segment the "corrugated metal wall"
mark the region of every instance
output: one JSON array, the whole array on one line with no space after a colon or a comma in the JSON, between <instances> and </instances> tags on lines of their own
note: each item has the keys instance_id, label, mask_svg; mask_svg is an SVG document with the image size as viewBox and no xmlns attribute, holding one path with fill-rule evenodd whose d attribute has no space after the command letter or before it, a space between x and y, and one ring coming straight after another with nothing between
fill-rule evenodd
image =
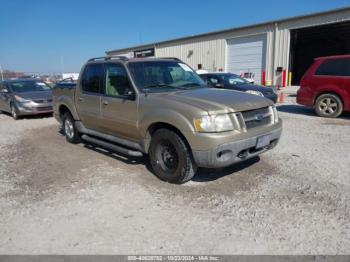
<instances>
[{"instance_id":1,"label":"corrugated metal wall","mask_svg":"<svg viewBox=\"0 0 350 262\"><path fill-rule=\"evenodd\" d=\"M156 57L175 57L179 58L183 61L191 66L192 68L197 69L198 64L202 64L202 68L211 71L216 71L220 69L224 69L225 59L225 39L197 39L194 41L187 41L183 43L179 43L175 45L162 45L156 47Z\"/></svg>"},{"instance_id":2,"label":"corrugated metal wall","mask_svg":"<svg viewBox=\"0 0 350 262\"><path fill-rule=\"evenodd\" d=\"M226 70L227 58L227 39L238 37L248 36L262 34L267 34L266 41L266 76L267 80L271 80L273 84L277 84L281 82L282 74L276 71L277 67L282 67L288 71L289 70L290 42L290 29L314 26L323 24L340 22L350 20L350 9L345 9L336 12L316 15L308 17L303 17L275 23L259 25L240 29L232 29L232 31L220 32L210 35L187 39L170 41L165 43L160 43L156 45L149 45L149 47L155 47L157 57L178 57L195 69L197 69L197 64L202 64L203 69L211 71L215 71L222 69ZM122 52L110 52L116 55L133 51L133 49L123 49Z\"/></svg>"}]
</instances>

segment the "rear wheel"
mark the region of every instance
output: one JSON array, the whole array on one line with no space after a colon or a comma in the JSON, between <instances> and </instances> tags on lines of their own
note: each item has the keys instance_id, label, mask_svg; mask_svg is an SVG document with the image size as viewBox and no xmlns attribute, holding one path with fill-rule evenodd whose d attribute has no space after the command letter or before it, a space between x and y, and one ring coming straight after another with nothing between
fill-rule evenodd
<instances>
[{"instance_id":1,"label":"rear wheel","mask_svg":"<svg viewBox=\"0 0 350 262\"><path fill-rule=\"evenodd\" d=\"M73 118L70 113L65 113L63 117L63 130L67 141L71 143L76 144L81 142L80 134L79 134L75 124L75 120Z\"/></svg>"},{"instance_id":2,"label":"rear wheel","mask_svg":"<svg viewBox=\"0 0 350 262\"><path fill-rule=\"evenodd\" d=\"M315 110L318 115L322 117L334 118L339 116L343 111L343 104L341 100L337 95L333 94L323 94L318 97L315 104Z\"/></svg>"},{"instance_id":3,"label":"rear wheel","mask_svg":"<svg viewBox=\"0 0 350 262\"><path fill-rule=\"evenodd\" d=\"M178 134L171 130L167 129L159 129L153 134L152 138L149 152L151 164L154 171L157 177L164 181L177 184L181 184L186 182L192 179L195 174L197 169L195 164L191 153L188 147L182 138Z\"/></svg>"}]
</instances>

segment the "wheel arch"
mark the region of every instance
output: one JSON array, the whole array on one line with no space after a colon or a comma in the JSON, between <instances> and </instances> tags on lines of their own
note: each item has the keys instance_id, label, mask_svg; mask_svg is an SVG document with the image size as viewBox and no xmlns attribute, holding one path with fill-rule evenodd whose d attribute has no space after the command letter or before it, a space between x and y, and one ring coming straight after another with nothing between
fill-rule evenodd
<instances>
[{"instance_id":1,"label":"wheel arch","mask_svg":"<svg viewBox=\"0 0 350 262\"><path fill-rule=\"evenodd\" d=\"M315 96L314 102L313 103L315 107L316 103L316 102L319 97L323 95L328 94L336 95L341 101L343 105L344 108L347 105L343 102L345 101L342 95L339 93L342 93L334 90L324 90L322 91Z\"/></svg>"},{"instance_id":2,"label":"wheel arch","mask_svg":"<svg viewBox=\"0 0 350 262\"><path fill-rule=\"evenodd\" d=\"M156 123L152 123L147 129L146 136L146 141L149 141L144 145L145 149L145 150L148 154L150 144L151 142L152 135L158 130L161 129L166 129L170 130L174 132L181 137L191 153L192 155L192 150L187 138L186 137L180 130L180 129L173 125L165 122L154 122Z\"/></svg>"},{"instance_id":3,"label":"wheel arch","mask_svg":"<svg viewBox=\"0 0 350 262\"><path fill-rule=\"evenodd\" d=\"M69 113L73 116L71 111L65 104L61 104L58 109L60 119L62 120L65 113Z\"/></svg>"}]
</instances>

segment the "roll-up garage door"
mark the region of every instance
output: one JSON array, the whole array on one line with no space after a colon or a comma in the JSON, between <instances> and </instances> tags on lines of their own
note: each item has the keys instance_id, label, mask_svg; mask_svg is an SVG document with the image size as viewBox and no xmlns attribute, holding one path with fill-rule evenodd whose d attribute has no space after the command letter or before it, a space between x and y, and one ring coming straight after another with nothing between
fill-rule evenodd
<instances>
[{"instance_id":1,"label":"roll-up garage door","mask_svg":"<svg viewBox=\"0 0 350 262\"><path fill-rule=\"evenodd\" d=\"M233 73L237 74L242 75L246 73L252 73L255 83L261 84L262 70L266 69L265 68L266 58L266 34L261 35L257 35L245 37L240 37L227 40L227 71Z\"/></svg>"}]
</instances>

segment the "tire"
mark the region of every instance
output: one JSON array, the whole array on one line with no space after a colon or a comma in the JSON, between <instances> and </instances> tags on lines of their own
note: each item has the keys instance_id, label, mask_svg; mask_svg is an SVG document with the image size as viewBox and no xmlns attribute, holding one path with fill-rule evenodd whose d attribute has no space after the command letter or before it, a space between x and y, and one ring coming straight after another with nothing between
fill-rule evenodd
<instances>
[{"instance_id":1,"label":"tire","mask_svg":"<svg viewBox=\"0 0 350 262\"><path fill-rule=\"evenodd\" d=\"M19 118L18 111L16 107L12 102L10 106L11 114L11 115L14 120L18 120Z\"/></svg>"},{"instance_id":2,"label":"tire","mask_svg":"<svg viewBox=\"0 0 350 262\"><path fill-rule=\"evenodd\" d=\"M197 168L195 164L190 150L182 138L176 133L168 129L159 129L153 134L149 151L151 165L156 176L160 179L167 182L177 184L181 184L186 182L192 179L196 172Z\"/></svg>"},{"instance_id":3,"label":"tire","mask_svg":"<svg viewBox=\"0 0 350 262\"><path fill-rule=\"evenodd\" d=\"M319 96L316 100L315 105L315 110L316 114L322 117L335 118L342 114L343 110L343 105L342 101L338 96L334 94L328 93L329 94L324 94Z\"/></svg>"},{"instance_id":4,"label":"tire","mask_svg":"<svg viewBox=\"0 0 350 262\"><path fill-rule=\"evenodd\" d=\"M80 134L79 134L75 124L75 121L70 113L65 113L63 117L63 126L62 124L63 131L65 135L66 139L69 143L76 144L81 142Z\"/></svg>"}]
</instances>

